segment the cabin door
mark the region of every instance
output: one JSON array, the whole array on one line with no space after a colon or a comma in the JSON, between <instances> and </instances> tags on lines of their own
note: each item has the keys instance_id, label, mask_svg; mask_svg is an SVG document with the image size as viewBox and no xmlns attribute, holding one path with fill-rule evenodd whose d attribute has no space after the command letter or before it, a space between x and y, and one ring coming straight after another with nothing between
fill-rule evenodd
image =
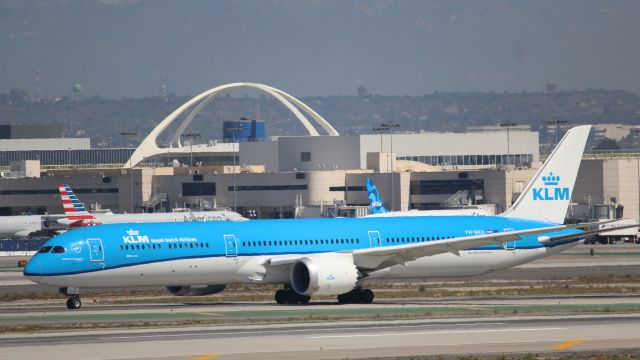
<instances>
[{"instance_id":1,"label":"cabin door","mask_svg":"<svg viewBox=\"0 0 640 360\"><path fill-rule=\"evenodd\" d=\"M89 248L89 252L91 261L98 262L103 262L104 260L104 252L102 243L101 239L97 239L93 238L95 239L87 239L88 244Z\"/></svg>"},{"instance_id":2,"label":"cabin door","mask_svg":"<svg viewBox=\"0 0 640 360\"><path fill-rule=\"evenodd\" d=\"M514 251L516 248L516 241L510 241L503 243L503 249ZM504 232L510 232L515 230L512 228L506 228L505 227Z\"/></svg>"},{"instance_id":3,"label":"cabin door","mask_svg":"<svg viewBox=\"0 0 640 360\"><path fill-rule=\"evenodd\" d=\"M368 235L370 240L370 247L377 247L381 246L381 241L379 231L368 231Z\"/></svg>"},{"instance_id":4,"label":"cabin door","mask_svg":"<svg viewBox=\"0 0 640 360\"><path fill-rule=\"evenodd\" d=\"M224 239L226 252L226 256L229 257L236 257L237 255L237 243L235 235L231 234L226 234L225 236L224 234Z\"/></svg>"}]
</instances>

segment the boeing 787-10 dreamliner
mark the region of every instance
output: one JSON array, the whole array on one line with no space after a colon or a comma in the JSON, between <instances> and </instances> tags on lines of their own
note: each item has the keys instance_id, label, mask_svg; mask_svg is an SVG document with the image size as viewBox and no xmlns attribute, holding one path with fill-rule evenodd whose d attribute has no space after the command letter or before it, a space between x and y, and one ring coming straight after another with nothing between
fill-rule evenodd
<instances>
[{"instance_id":1,"label":"boeing 787-10 dreamliner","mask_svg":"<svg viewBox=\"0 0 640 360\"><path fill-rule=\"evenodd\" d=\"M370 303L374 296L372 291L363 287L369 279L396 279L478 275L519 265L559 252L602 230L584 230L591 224L563 225L590 126L578 126L567 133L510 209L499 216L448 216L263 220L231 222L128 224L101 225L70 231L49 240L24 268L24 275L38 283L61 287L69 296L67 307L72 310L81 307L80 288L163 286L176 295L205 295L221 291L230 283L282 284L283 288L274 293L277 303L306 303L315 295L336 295L340 302Z\"/></svg>"}]
</instances>

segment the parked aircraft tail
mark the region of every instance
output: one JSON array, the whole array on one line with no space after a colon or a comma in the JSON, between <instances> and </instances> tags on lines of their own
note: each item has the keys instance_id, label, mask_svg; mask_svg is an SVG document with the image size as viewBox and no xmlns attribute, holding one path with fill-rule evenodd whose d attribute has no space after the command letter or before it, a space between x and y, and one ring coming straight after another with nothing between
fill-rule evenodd
<instances>
[{"instance_id":1,"label":"parked aircraft tail","mask_svg":"<svg viewBox=\"0 0 640 360\"><path fill-rule=\"evenodd\" d=\"M371 179L368 177L366 182L369 200L371 212L373 214L385 213L389 211L385 208L375 185Z\"/></svg>"},{"instance_id":2,"label":"parked aircraft tail","mask_svg":"<svg viewBox=\"0 0 640 360\"><path fill-rule=\"evenodd\" d=\"M80 227L99 224L96 218L90 213L86 209L84 205L77 197L71 187L67 184L58 184L59 190L66 218L58 220L59 223L63 223L72 227Z\"/></svg>"},{"instance_id":3,"label":"parked aircraft tail","mask_svg":"<svg viewBox=\"0 0 640 360\"><path fill-rule=\"evenodd\" d=\"M559 224L563 223L567 212L584 150L591 126L586 125L572 128L565 135L516 201L502 216L533 219L547 221Z\"/></svg>"}]
</instances>

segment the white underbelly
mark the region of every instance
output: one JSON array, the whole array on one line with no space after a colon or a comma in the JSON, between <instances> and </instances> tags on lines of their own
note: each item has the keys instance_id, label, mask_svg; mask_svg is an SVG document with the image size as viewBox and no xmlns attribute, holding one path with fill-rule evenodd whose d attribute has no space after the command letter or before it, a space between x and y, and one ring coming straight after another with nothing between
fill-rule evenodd
<instances>
[{"instance_id":1,"label":"white underbelly","mask_svg":"<svg viewBox=\"0 0 640 360\"><path fill-rule=\"evenodd\" d=\"M282 273L274 271L266 273L263 264L265 260L263 256L253 256L251 257L218 257L172 260L102 270L70 275L45 277L41 277L38 282L49 285L56 286L89 287L93 288L114 287L197 285L205 285L239 283L282 283L288 281L288 273Z\"/></svg>"},{"instance_id":2,"label":"white underbelly","mask_svg":"<svg viewBox=\"0 0 640 360\"><path fill-rule=\"evenodd\" d=\"M399 265L383 270L374 272L367 278L374 279L432 278L437 277L456 277L473 276L504 269L523 264L548 255L546 248L535 248L537 249L497 250L475 250L461 251L459 256L452 253L447 253L421 258L413 261L407 262L405 266Z\"/></svg>"}]
</instances>

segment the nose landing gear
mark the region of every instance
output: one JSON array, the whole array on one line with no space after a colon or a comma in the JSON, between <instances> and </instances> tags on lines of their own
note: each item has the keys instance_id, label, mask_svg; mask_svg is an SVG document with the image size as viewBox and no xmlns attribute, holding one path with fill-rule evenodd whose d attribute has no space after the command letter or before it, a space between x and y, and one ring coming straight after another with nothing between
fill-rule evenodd
<instances>
[{"instance_id":1,"label":"nose landing gear","mask_svg":"<svg viewBox=\"0 0 640 360\"><path fill-rule=\"evenodd\" d=\"M76 294L75 295L71 295L67 301L66 304L67 309L73 310L78 309L81 307L81 303L80 296Z\"/></svg>"},{"instance_id":2,"label":"nose landing gear","mask_svg":"<svg viewBox=\"0 0 640 360\"><path fill-rule=\"evenodd\" d=\"M80 293L80 289L75 287L68 287L64 288L59 288L59 292L62 294L70 295L66 303L66 305L67 309L74 310L79 309L81 306Z\"/></svg>"}]
</instances>

